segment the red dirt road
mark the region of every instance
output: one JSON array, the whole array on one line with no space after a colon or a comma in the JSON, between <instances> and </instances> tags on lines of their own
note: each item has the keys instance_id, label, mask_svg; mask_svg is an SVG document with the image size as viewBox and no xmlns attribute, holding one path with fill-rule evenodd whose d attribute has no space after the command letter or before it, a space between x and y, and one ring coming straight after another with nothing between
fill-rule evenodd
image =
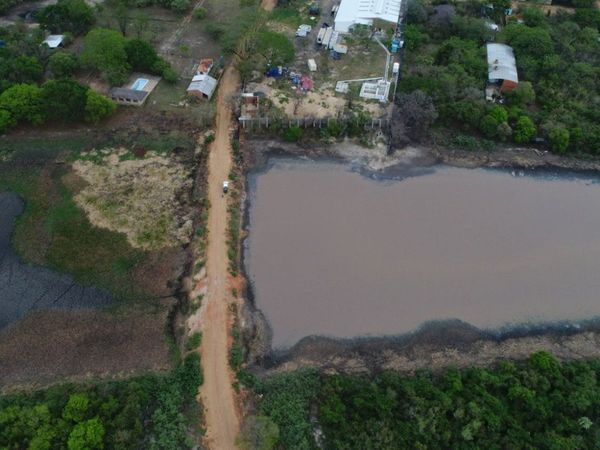
<instances>
[{"instance_id":1,"label":"red dirt road","mask_svg":"<svg viewBox=\"0 0 600 450\"><path fill-rule=\"evenodd\" d=\"M239 92L240 80L234 65L230 64L221 78L218 94L215 139L210 148L209 164L208 193L211 206L208 219L208 243L206 251L207 292L201 318L202 342L200 349L204 374L204 383L201 388L199 396L205 410L205 424L207 429L206 444L209 448L216 450L228 450L236 448L235 441L240 429L240 420L235 393L232 384L234 380L228 361L232 317L228 306L232 300L231 291L228 281L228 263L226 229L228 216L226 199L222 195L222 182L228 179L231 166L231 130L233 126L230 98ZM275 6L277 0L264 0L261 7L270 12Z\"/></svg>"}]
</instances>

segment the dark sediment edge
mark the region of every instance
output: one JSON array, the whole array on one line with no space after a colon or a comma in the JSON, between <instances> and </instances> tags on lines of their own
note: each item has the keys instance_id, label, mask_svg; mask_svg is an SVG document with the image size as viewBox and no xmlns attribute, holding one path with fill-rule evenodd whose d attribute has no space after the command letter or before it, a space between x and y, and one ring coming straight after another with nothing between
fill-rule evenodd
<instances>
[{"instance_id":1,"label":"dark sediment edge","mask_svg":"<svg viewBox=\"0 0 600 450\"><path fill-rule=\"evenodd\" d=\"M304 368L314 368L328 372L363 373L390 369L411 372L424 369L440 369L451 366L465 367L474 365L483 366L492 364L499 359L523 359L533 352L541 350L548 351L563 359L600 358L600 317L580 322L561 321L541 323L523 323L490 329L481 329L457 319L426 322L413 331L396 335L337 338L322 336L307 336L287 349L272 349L272 329L263 312L256 306L253 283L247 272L246 261L247 242L244 236L241 246L241 272L246 281L241 325L246 361L251 371L259 376ZM420 155L408 162L399 159L398 163L380 171L358 166L354 170L373 178L400 178L428 173L435 166L445 165L466 168L513 169L532 175L554 174L597 178L600 174L600 160L586 161L543 153L533 149L505 149L484 153L438 148L420 149ZM247 237L250 226L250 174L254 175L269 170L269 159L279 157L308 159L321 162L349 162L349 158L330 146L319 144L309 147L275 141L250 140L243 147L245 158L245 195L243 203L242 227Z\"/></svg>"}]
</instances>

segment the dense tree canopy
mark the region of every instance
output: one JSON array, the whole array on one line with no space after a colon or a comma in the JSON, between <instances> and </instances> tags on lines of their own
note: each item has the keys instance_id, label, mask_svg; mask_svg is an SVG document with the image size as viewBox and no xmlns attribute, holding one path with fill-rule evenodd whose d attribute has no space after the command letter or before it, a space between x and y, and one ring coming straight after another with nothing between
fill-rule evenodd
<instances>
[{"instance_id":1,"label":"dense tree canopy","mask_svg":"<svg viewBox=\"0 0 600 450\"><path fill-rule=\"evenodd\" d=\"M95 17L93 9L83 0L59 0L56 4L47 6L37 13L37 19L43 28L53 33L61 33L70 32L76 35L85 34L95 22Z\"/></svg>"},{"instance_id":2,"label":"dense tree canopy","mask_svg":"<svg viewBox=\"0 0 600 450\"><path fill-rule=\"evenodd\" d=\"M85 37L81 57L83 64L90 68L98 70L105 75L110 84L114 85L123 84L130 69L127 59L127 53L125 49L126 40L120 32L109 29L98 28L89 32Z\"/></svg>"},{"instance_id":3,"label":"dense tree canopy","mask_svg":"<svg viewBox=\"0 0 600 450\"><path fill-rule=\"evenodd\" d=\"M591 17L600 12L582 0L573 14L559 14L549 17L536 7L523 8L519 13L524 23L520 23L513 17L509 17L508 22L495 37L496 41L505 42L514 48L520 85L505 96L505 104L498 106L484 100L487 72L485 42L493 39L494 34L481 16L482 4L475 0L455 6L457 13L448 24L439 22L423 25L417 24L407 27L406 40L406 62L398 89L398 103L405 95L417 90L423 91L432 98L438 117L433 125L448 134L460 135L464 133L500 141L511 139L520 144L530 142L537 137L545 138L551 150L559 152L586 152L600 155L600 37L597 24ZM491 111L499 109L505 110L506 120Z\"/></svg>"},{"instance_id":4,"label":"dense tree canopy","mask_svg":"<svg viewBox=\"0 0 600 450\"><path fill-rule=\"evenodd\" d=\"M355 449L505 449L510 448L533 449L591 449L600 447L600 361L560 363L547 353L535 353L524 363L502 362L493 369L473 368L462 370L450 369L438 376L425 371L412 377L393 372L385 372L374 377L337 375L320 376L313 372L278 375L259 383L257 390L262 396L260 402L260 412L270 418L280 429L279 444L284 448L316 449L314 416L323 434L324 448Z\"/></svg>"},{"instance_id":5,"label":"dense tree canopy","mask_svg":"<svg viewBox=\"0 0 600 450\"><path fill-rule=\"evenodd\" d=\"M187 438L190 425L183 411L194 405L198 387L201 383L198 354L193 354L169 374L140 377L126 381L110 382L93 385L63 385L30 394L0 396L0 448L41 450L46 449L91 450L104 449L158 449L179 450L190 448Z\"/></svg>"}]
</instances>

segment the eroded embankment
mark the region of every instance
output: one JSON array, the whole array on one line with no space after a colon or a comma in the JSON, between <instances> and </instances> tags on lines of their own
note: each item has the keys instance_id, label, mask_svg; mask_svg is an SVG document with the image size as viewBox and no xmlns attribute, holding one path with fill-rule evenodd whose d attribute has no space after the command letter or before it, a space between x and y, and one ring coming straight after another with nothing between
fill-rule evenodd
<instances>
[{"instance_id":1,"label":"eroded embankment","mask_svg":"<svg viewBox=\"0 0 600 450\"><path fill-rule=\"evenodd\" d=\"M273 352L270 348L270 328L261 312L254 309L253 294L250 289L243 322L247 342L248 358L250 362L263 364L259 371L292 370L301 367L316 367L326 370L359 371L389 369L412 371L422 368L439 368L451 365L465 366L490 364L499 358L522 358L537 350L547 350L562 358L597 357L598 337L595 325L590 323L583 329L555 326L532 328L526 330L497 333L484 332L465 324L453 322L429 326L418 332L398 337L362 339L358 340L341 340L313 337L306 338L285 352ZM391 172L411 170L418 171L440 161L427 151L408 149L399 154L388 156L383 149L365 149L349 144L335 147L315 148L306 149L276 142L260 143L250 141L246 147L247 159L254 170L262 168L270 155L289 155L305 157L348 160L365 167L369 174L376 176L381 174L381 169ZM500 167L530 167L507 159L505 163L478 164L485 166ZM555 165L539 165L540 168L559 167Z\"/></svg>"}]
</instances>

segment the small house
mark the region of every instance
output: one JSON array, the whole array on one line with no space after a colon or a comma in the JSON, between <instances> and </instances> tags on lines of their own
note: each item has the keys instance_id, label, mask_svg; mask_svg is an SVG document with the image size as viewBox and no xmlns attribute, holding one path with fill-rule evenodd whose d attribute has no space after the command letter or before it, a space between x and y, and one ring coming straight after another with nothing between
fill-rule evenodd
<instances>
[{"instance_id":1,"label":"small house","mask_svg":"<svg viewBox=\"0 0 600 450\"><path fill-rule=\"evenodd\" d=\"M139 73L133 73L125 86L112 88L109 92L109 97L118 104L124 105L139 106L143 105L147 98L157 85L160 80L160 77Z\"/></svg>"},{"instance_id":2,"label":"small house","mask_svg":"<svg viewBox=\"0 0 600 450\"><path fill-rule=\"evenodd\" d=\"M54 49L58 48L63 46L63 43L65 39L65 35L50 35L41 43L47 45L49 48Z\"/></svg>"},{"instance_id":3,"label":"small house","mask_svg":"<svg viewBox=\"0 0 600 450\"><path fill-rule=\"evenodd\" d=\"M208 75L214 64L214 63L213 59L207 58L201 60L196 70L195 76L196 75Z\"/></svg>"},{"instance_id":4,"label":"small house","mask_svg":"<svg viewBox=\"0 0 600 450\"><path fill-rule=\"evenodd\" d=\"M513 50L509 45L498 43L487 43L488 82L486 88L486 100L493 100L494 97L513 90L518 84L518 75L516 65L516 61Z\"/></svg>"},{"instance_id":5,"label":"small house","mask_svg":"<svg viewBox=\"0 0 600 450\"><path fill-rule=\"evenodd\" d=\"M213 94L216 89L218 82L216 79L208 75L195 75L187 89L187 94L198 98L202 98L210 100Z\"/></svg>"},{"instance_id":6,"label":"small house","mask_svg":"<svg viewBox=\"0 0 600 450\"><path fill-rule=\"evenodd\" d=\"M114 87L109 92L109 97L114 101L119 104L126 105L139 106L143 105L149 93L145 91L126 88L120 87Z\"/></svg>"}]
</instances>

